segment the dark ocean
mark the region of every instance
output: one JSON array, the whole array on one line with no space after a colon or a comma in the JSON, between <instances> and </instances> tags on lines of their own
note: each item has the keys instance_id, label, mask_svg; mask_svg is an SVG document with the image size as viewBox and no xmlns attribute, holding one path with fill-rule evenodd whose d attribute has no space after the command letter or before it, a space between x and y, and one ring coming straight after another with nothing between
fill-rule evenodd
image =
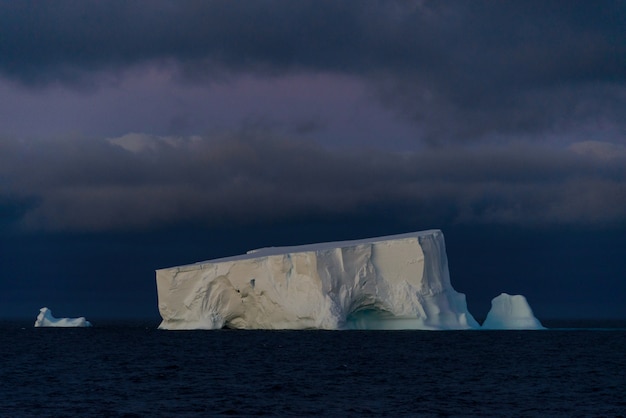
<instances>
[{"instance_id":1,"label":"dark ocean","mask_svg":"<svg viewBox=\"0 0 626 418\"><path fill-rule=\"evenodd\" d=\"M89 416L147 416L425 416L625 416L626 410L626 326L610 329L568 328L534 331L158 331L154 322L96 323L94 328L82 329L33 328L32 323L0 322L0 417Z\"/></svg>"}]
</instances>

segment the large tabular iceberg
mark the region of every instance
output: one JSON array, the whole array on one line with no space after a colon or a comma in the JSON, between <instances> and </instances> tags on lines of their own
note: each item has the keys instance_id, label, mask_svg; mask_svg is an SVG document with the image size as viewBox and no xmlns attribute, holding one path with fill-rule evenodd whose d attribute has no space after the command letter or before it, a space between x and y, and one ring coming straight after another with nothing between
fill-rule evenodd
<instances>
[{"instance_id":1,"label":"large tabular iceberg","mask_svg":"<svg viewBox=\"0 0 626 418\"><path fill-rule=\"evenodd\" d=\"M46 307L42 307L38 315L34 324L34 327L90 327L92 324L83 317L73 318L55 318L52 314L51 310Z\"/></svg>"},{"instance_id":2,"label":"large tabular iceberg","mask_svg":"<svg viewBox=\"0 0 626 418\"><path fill-rule=\"evenodd\" d=\"M540 322L535 316L525 297L521 295L511 295L503 293L492 300L492 306L482 326L485 329L501 329L499 330L516 329L545 329Z\"/></svg>"},{"instance_id":3,"label":"large tabular iceberg","mask_svg":"<svg viewBox=\"0 0 626 418\"><path fill-rule=\"evenodd\" d=\"M218 329L223 327L245 329L469 329L481 327L467 310L465 296L455 291L450 282L444 238L440 230L425 231L363 240L325 243L291 247L266 248L249 252L243 255L207 261L194 264L157 270L156 277L160 313L162 317L161 329Z\"/></svg>"}]
</instances>

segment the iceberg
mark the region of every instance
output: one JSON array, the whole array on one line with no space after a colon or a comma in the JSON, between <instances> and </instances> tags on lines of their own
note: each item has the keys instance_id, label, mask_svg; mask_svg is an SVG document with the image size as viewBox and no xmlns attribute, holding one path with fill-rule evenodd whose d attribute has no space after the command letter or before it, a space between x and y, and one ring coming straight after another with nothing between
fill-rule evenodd
<instances>
[{"instance_id":1,"label":"iceberg","mask_svg":"<svg viewBox=\"0 0 626 418\"><path fill-rule=\"evenodd\" d=\"M51 310L46 307L42 307L38 315L34 324L34 327L90 327L93 325L83 317L73 318L55 318L52 314Z\"/></svg>"},{"instance_id":2,"label":"iceberg","mask_svg":"<svg viewBox=\"0 0 626 418\"><path fill-rule=\"evenodd\" d=\"M496 297L491 302L492 306L482 326L483 329L507 330L524 330L545 329L541 323L535 316L525 297L521 295L510 295L505 292Z\"/></svg>"},{"instance_id":3,"label":"iceberg","mask_svg":"<svg viewBox=\"0 0 626 418\"><path fill-rule=\"evenodd\" d=\"M450 281L444 237L440 230L423 231L361 240L323 243L289 247L271 247L250 251L246 254L156 270L156 279L159 311L162 319L159 329L219 329L224 328L247 329L420 329L428 330L476 329L481 327L468 311L464 294L456 292Z\"/></svg>"}]
</instances>

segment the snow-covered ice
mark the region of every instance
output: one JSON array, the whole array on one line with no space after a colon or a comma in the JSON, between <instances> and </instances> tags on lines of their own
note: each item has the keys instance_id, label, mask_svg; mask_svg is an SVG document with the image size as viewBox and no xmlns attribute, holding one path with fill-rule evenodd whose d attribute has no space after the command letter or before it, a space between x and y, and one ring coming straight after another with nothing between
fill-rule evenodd
<instances>
[{"instance_id":1,"label":"snow-covered ice","mask_svg":"<svg viewBox=\"0 0 626 418\"><path fill-rule=\"evenodd\" d=\"M161 329L217 329L225 327L243 329L474 329L481 327L468 311L465 296L455 291L450 282L444 237L440 229L353 241L323 243L291 247L273 247L250 251L246 254L164 269L156 270L159 310L162 317Z\"/></svg>"},{"instance_id":2,"label":"snow-covered ice","mask_svg":"<svg viewBox=\"0 0 626 418\"><path fill-rule=\"evenodd\" d=\"M89 327L93 325L83 317L73 318L55 318L52 314L51 310L46 307L42 307L38 315L34 324L34 327Z\"/></svg>"},{"instance_id":3,"label":"snow-covered ice","mask_svg":"<svg viewBox=\"0 0 626 418\"><path fill-rule=\"evenodd\" d=\"M512 329L544 329L543 325L535 316L525 297L521 295L511 295L503 293L496 297L491 302L492 306L482 326L483 329L499 329L503 330Z\"/></svg>"}]
</instances>

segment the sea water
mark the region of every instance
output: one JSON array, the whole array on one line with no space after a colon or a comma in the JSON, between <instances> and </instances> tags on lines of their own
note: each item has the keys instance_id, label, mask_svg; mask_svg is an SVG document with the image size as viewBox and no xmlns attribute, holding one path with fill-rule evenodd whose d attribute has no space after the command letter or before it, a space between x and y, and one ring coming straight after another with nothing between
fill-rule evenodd
<instances>
[{"instance_id":1,"label":"sea water","mask_svg":"<svg viewBox=\"0 0 626 418\"><path fill-rule=\"evenodd\" d=\"M82 329L46 329L13 322L0 324L0 416L352 416L625 416L626 410L626 328L566 328L536 331L164 331L156 329L156 323L96 323L94 327Z\"/></svg>"}]
</instances>

